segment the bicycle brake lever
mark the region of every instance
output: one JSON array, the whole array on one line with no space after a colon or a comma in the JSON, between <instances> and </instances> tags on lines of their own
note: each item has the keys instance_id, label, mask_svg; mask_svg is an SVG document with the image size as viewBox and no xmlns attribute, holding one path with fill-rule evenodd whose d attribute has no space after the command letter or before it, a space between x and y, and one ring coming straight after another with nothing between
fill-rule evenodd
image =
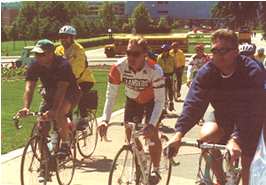
<instances>
[{"instance_id":1,"label":"bicycle brake lever","mask_svg":"<svg viewBox=\"0 0 266 185\"><path fill-rule=\"evenodd\" d=\"M16 117L13 117L13 119L16 129L21 129L23 127L20 123L19 125L19 121L18 117L14 116Z\"/></svg>"}]
</instances>

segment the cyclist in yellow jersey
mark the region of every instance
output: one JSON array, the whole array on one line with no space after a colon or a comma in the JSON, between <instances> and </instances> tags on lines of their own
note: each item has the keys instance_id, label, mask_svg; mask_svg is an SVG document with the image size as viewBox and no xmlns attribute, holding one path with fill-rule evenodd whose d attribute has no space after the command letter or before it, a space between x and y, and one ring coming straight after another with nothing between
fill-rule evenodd
<instances>
[{"instance_id":1,"label":"cyclist in yellow jersey","mask_svg":"<svg viewBox=\"0 0 266 185\"><path fill-rule=\"evenodd\" d=\"M67 25L64 25L59 31L59 36L61 43L61 45L56 48L55 53L56 55L63 56L70 62L72 69L72 70L79 85L82 91L83 96L82 96L79 104L81 117L83 118L87 116L86 108L82 102L83 102L83 98L85 98L85 93L89 91L93 86L96 82L92 72L88 67L87 61L84 48L77 42L75 41L75 37L77 34L77 32L75 28L71 26ZM79 129L85 128L86 124L85 120L81 120L79 123L78 128Z\"/></svg>"},{"instance_id":2,"label":"cyclist in yellow jersey","mask_svg":"<svg viewBox=\"0 0 266 185\"><path fill-rule=\"evenodd\" d=\"M179 48L177 42L173 42L171 46L172 46L172 48L169 53L171 53L169 54L175 58L176 66L175 72L177 85L178 94L179 98L181 96L180 91L181 91L182 79L183 74L185 66L185 56L182 50L180 49Z\"/></svg>"},{"instance_id":3,"label":"cyclist in yellow jersey","mask_svg":"<svg viewBox=\"0 0 266 185\"><path fill-rule=\"evenodd\" d=\"M159 55L157 59L157 63L160 65L163 70L165 79L166 86L168 93L169 101L170 101L169 105L169 109L170 111L174 110L173 97L173 91L172 84L173 86L173 81L172 77L175 71L176 66L175 59L174 57L169 54L170 46L167 44L163 44L161 48L163 52Z\"/></svg>"}]
</instances>

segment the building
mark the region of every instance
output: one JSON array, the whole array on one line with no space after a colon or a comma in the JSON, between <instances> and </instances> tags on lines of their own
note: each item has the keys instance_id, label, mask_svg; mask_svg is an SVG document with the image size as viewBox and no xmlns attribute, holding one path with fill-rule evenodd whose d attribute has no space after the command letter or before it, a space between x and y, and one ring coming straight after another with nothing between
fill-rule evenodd
<instances>
[{"instance_id":1,"label":"building","mask_svg":"<svg viewBox=\"0 0 266 185\"><path fill-rule=\"evenodd\" d=\"M103 4L103 2L98 2L100 1L96 2L95 1L93 2L88 2L88 8L89 12L88 15L97 17L97 15L98 17ZM119 2L109 2L112 4L112 8L115 15L120 16L124 16L125 14L125 6L126 2L121 1Z\"/></svg>"},{"instance_id":2,"label":"building","mask_svg":"<svg viewBox=\"0 0 266 185\"><path fill-rule=\"evenodd\" d=\"M143 1L144 5L149 11L152 18L158 18L158 19L162 16L168 16L172 18L189 19L207 19L211 18L211 10L215 5L218 2L212 1ZM125 7L126 5L126 10L125 15L130 16L137 5L142 2L136 1L127 1Z\"/></svg>"},{"instance_id":3,"label":"building","mask_svg":"<svg viewBox=\"0 0 266 185\"><path fill-rule=\"evenodd\" d=\"M1 25L2 27L9 26L10 26L17 16L19 12L20 4L18 3L1 3Z\"/></svg>"}]
</instances>

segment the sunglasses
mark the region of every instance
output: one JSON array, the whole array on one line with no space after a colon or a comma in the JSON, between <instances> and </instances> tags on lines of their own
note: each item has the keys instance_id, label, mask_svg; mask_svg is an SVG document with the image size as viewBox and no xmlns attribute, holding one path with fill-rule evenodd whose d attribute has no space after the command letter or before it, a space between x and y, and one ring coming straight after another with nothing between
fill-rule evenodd
<instances>
[{"instance_id":1,"label":"sunglasses","mask_svg":"<svg viewBox=\"0 0 266 185\"><path fill-rule=\"evenodd\" d=\"M138 57L143 53L139 51L131 51L127 50L126 52L127 56Z\"/></svg>"},{"instance_id":2,"label":"sunglasses","mask_svg":"<svg viewBox=\"0 0 266 185\"><path fill-rule=\"evenodd\" d=\"M211 51L213 54L218 54L223 55L236 48L212 48Z\"/></svg>"},{"instance_id":3,"label":"sunglasses","mask_svg":"<svg viewBox=\"0 0 266 185\"><path fill-rule=\"evenodd\" d=\"M46 56L46 53L35 53L35 56L38 57L42 57Z\"/></svg>"}]
</instances>

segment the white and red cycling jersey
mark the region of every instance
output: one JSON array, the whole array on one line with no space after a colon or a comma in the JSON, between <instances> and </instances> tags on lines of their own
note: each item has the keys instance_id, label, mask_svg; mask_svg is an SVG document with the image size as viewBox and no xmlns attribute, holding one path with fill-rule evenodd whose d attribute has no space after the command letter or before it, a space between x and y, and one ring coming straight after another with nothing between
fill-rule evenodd
<instances>
[{"instance_id":1,"label":"white and red cycling jersey","mask_svg":"<svg viewBox=\"0 0 266 185\"><path fill-rule=\"evenodd\" d=\"M150 124L156 125L159 120L163 107L165 99L165 83L162 70L158 64L150 63L152 62L145 61L144 67L139 71L135 72L129 67L127 57L119 61L111 67L109 74L109 80L107 88L105 105L104 108L102 120L109 121L111 116L113 106L115 102L115 99L118 93L119 85L123 82L125 85L125 93L127 97L135 101L140 104L145 104L151 101L154 101L154 105L150 121Z\"/></svg>"}]
</instances>

